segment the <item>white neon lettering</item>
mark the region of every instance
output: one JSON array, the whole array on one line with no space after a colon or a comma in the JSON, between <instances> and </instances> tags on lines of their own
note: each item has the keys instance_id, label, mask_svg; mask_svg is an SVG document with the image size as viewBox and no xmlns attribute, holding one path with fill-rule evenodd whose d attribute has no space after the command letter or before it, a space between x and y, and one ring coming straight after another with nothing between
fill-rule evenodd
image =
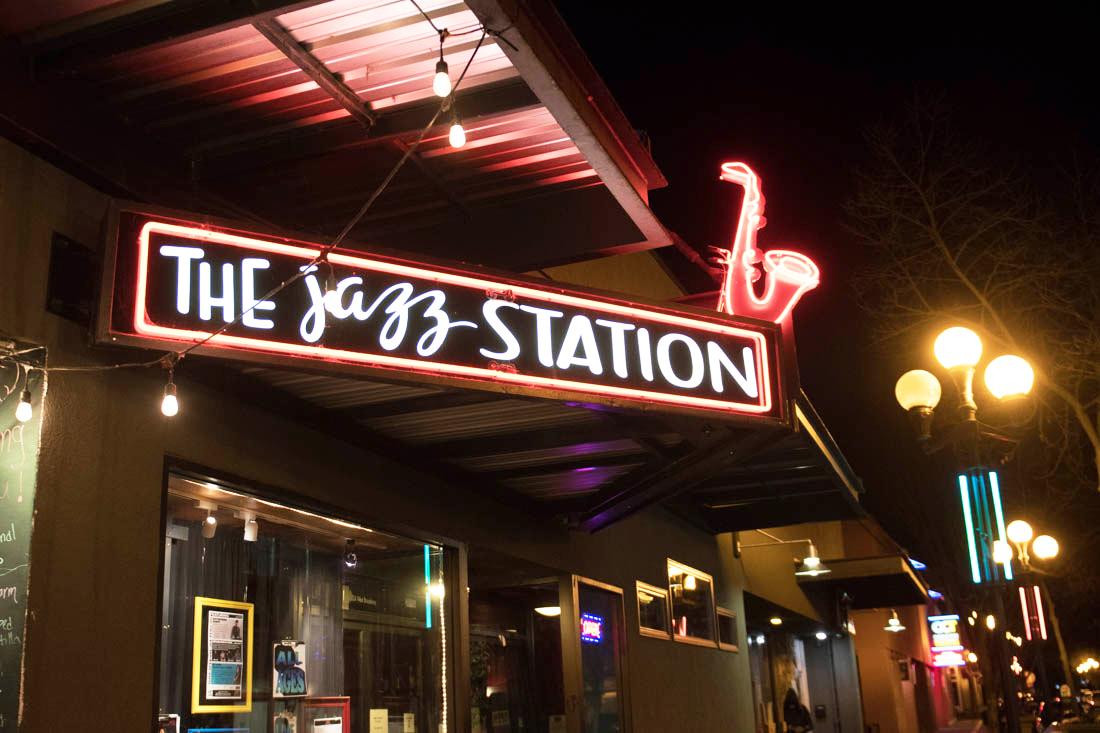
<instances>
[{"instance_id":1,"label":"white neon lettering","mask_svg":"<svg viewBox=\"0 0 1100 733\"><path fill-rule=\"evenodd\" d=\"M654 376L652 360L650 336L647 328L638 328L637 335L640 369L640 373L645 380L650 382L654 381Z\"/></svg>"},{"instance_id":2,"label":"white neon lettering","mask_svg":"<svg viewBox=\"0 0 1100 733\"><path fill-rule=\"evenodd\" d=\"M603 319L597 319L595 324L610 329L612 344L612 369L617 376L624 379L628 377L628 371L626 359L625 332L636 329L633 324L625 323Z\"/></svg>"},{"instance_id":3,"label":"white neon lettering","mask_svg":"<svg viewBox=\"0 0 1100 733\"><path fill-rule=\"evenodd\" d=\"M274 328L274 322L268 319L260 318L256 315L256 311L275 311L275 303L267 300L257 301L255 295L255 288L254 271L269 269L270 265L268 260L260 258L245 258L242 262L242 280L241 287L242 309L242 322L244 326L253 328L270 329Z\"/></svg>"},{"instance_id":4,"label":"white neon lettering","mask_svg":"<svg viewBox=\"0 0 1100 733\"><path fill-rule=\"evenodd\" d=\"M661 337L657 343L657 359L658 367L663 377L672 385L683 388L695 388L701 384L705 375L705 366L701 349L695 341L686 335L675 333L669 333ZM670 359L670 352L672 344L678 342L685 344L688 348L691 361L691 376L687 379L681 379L674 371Z\"/></svg>"},{"instance_id":5,"label":"white neon lettering","mask_svg":"<svg viewBox=\"0 0 1100 733\"><path fill-rule=\"evenodd\" d=\"M394 284L382 291L367 308L363 309L363 292L358 290L352 294L349 305L344 306L345 296L349 289L363 284L362 278L355 276L342 279L327 300L315 275L316 267L305 270L310 273L304 278L312 305L301 321L300 334L308 343L315 343L324 333L326 311L339 320L346 320L349 316L364 322L388 299L393 298L384 311L389 317L384 321L379 336L379 345L388 352L400 347L407 333L411 308L423 301L430 301L421 316L436 322L421 334L416 346L419 356L432 356L441 348L450 329L458 327L478 328L476 324L468 321L451 322L448 313L442 309L447 296L438 288L413 297L413 285L406 282Z\"/></svg>"},{"instance_id":6,"label":"white neon lettering","mask_svg":"<svg viewBox=\"0 0 1100 733\"><path fill-rule=\"evenodd\" d=\"M753 350L745 346L742 351L742 357L744 365L744 372L740 371L719 345L712 341L707 341L707 350L711 383L713 390L721 394L724 390L722 371L728 372L734 380L749 397L758 398L758 387L755 377L756 368Z\"/></svg>"},{"instance_id":7,"label":"white neon lettering","mask_svg":"<svg viewBox=\"0 0 1100 733\"><path fill-rule=\"evenodd\" d=\"M518 340L508 327L501 320L497 312L501 308L505 307L519 310L519 306L508 301L500 300L488 300L482 306L483 315L488 325L504 344L505 349L499 352L495 352L482 348L478 351L481 355L489 359L497 359L508 361L516 359L522 353Z\"/></svg>"},{"instance_id":8,"label":"white neon lettering","mask_svg":"<svg viewBox=\"0 0 1100 733\"><path fill-rule=\"evenodd\" d=\"M557 368L562 369L567 369L575 365L587 367L592 374L597 376L603 374L603 369L591 322L588 318L582 315L576 315L570 320L557 361ZM583 347L584 356L577 356L577 346Z\"/></svg>"},{"instance_id":9,"label":"white neon lettering","mask_svg":"<svg viewBox=\"0 0 1100 733\"><path fill-rule=\"evenodd\" d=\"M301 320L299 332L303 340L309 343L316 343L324 333L326 322L324 293L314 274L318 269L314 264L300 267L300 271L308 273L304 279L311 303L310 307Z\"/></svg>"},{"instance_id":10,"label":"white neon lettering","mask_svg":"<svg viewBox=\"0 0 1100 733\"><path fill-rule=\"evenodd\" d=\"M563 317L564 312L556 310L521 304L520 309L535 315L536 321L537 356L540 364L545 367L552 367L555 365L552 346L551 319Z\"/></svg>"},{"instance_id":11,"label":"white neon lettering","mask_svg":"<svg viewBox=\"0 0 1100 733\"><path fill-rule=\"evenodd\" d=\"M162 256L178 258L177 269L176 306L178 313L186 315L190 313L190 260L201 260L204 256L204 250L198 247L166 245L160 247L159 252Z\"/></svg>"},{"instance_id":12,"label":"white neon lettering","mask_svg":"<svg viewBox=\"0 0 1100 733\"><path fill-rule=\"evenodd\" d=\"M230 263L223 263L222 268L222 293L220 297L213 297L212 292L212 264L205 262L201 262L198 267L199 273L199 317L205 321L211 320L213 307L218 307L222 309L222 317L225 322L229 323L235 320L234 295L234 266Z\"/></svg>"}]
</instances>

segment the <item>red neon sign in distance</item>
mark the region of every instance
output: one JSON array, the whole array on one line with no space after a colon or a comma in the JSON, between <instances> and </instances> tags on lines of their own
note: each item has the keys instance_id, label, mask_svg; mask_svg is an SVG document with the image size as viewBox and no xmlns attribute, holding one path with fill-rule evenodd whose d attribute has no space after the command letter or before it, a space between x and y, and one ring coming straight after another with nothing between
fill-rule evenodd
<instances>
[{"instance_id":1,"label":"red neon sign in distance","mask_svg":"<svg viewBox=\"0 0 1100 733\"><path fill-rule=\"evenodd\" d=\"M497 281L446 270L430 270L419 266L332 251L327 257L334 266L392 274L482 291L506 288L517 296L544 302L589 309L643 321L750 339L755 345L755 374L759 388L759 399L756 403L732 402L710 398L556 378L443 362L429 362L384 354L368 353L221 333L206 341L214 346L360 364L383 368L593 394L608 397L733 413L762 414L771 412L773 407L770 356L766 339L762 333L733 325L641 308L624 301L600 300L580 295L544 290L511 282ZM137 335L189 344L207 339L211 332L165 326L152 322L146 309L151 234L158 233L295 258L307 264L319 254L319 247L281 243L217 230L150 220L141 227L138 244L133 325Z\"/></svg>"}]
</instances>

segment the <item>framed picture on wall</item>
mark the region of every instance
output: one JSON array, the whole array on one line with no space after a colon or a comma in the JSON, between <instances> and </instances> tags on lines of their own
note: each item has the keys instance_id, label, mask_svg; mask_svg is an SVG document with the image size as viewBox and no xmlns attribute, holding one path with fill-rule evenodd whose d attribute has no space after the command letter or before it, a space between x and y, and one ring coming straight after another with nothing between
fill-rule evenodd
<instances>
[{"instance_id":1,"label":"framed picture on wall","mask_svg":"<svg viewBox=\"0 0 1100 733\"><path fill-rule=\"evenodd\" d=\"M252 705L253 636L253 604L205 597L195 597L194 636L191 713L250 712Z\"/></svg>"},{"instance_id":2,"label":"framed picture on wall","mask_svg":"<svg viewBox=\"0 0 1100 733\"><path fill-rule=\"evenodd\" d=\"M301 725L299 729L300 733L351 733L350 710L350 697L344 696L333 696L331 697L306 697L303 702Z\"/></svg>"}]
</instances>

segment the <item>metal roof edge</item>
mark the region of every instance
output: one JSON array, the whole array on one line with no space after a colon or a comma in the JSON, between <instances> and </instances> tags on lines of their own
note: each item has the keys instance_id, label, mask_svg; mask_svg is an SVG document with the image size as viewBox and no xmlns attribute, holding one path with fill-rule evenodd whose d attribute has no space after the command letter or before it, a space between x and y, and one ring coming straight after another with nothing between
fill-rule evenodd
<instances>
[{"instance_id":1,"label":"metal roof edge","mask_svg":"<svg viewBox=\"0 0 1100 733\"><path fill-rule=\"evenodd\" d=\"M501 48L527 83L589 161L611 193L641 232L644 241L621 246L618 250L627 251L665 246L672 244L672 237L648 206L648 190L667 186L667 181L562 19L550 3L542 2L518 2L514 0L467 0L467 4L486 26L501 32Z\"/></svg>"},{"instance_id":2,"label":"metal roof edge","mask_svg":"<svg viewBox=\"0 0 1100 733\"><path fill-rule=\"evenodd\" d=\"M805 392L800 389L794 400L795 418L800 429L805 431L834 471L837 479L847 490L851 501L861 514L867 514L859 504L859 496L864 493L862 482L850 465L826 427L825 423L810 402Z\"/></svg>"}]
</instances>

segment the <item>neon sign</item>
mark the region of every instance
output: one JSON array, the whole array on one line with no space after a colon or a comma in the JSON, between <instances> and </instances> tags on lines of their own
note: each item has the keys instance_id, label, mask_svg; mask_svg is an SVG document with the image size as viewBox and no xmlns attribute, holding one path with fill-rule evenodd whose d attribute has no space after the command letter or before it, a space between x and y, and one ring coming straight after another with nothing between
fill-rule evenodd
<instances>
[{"instance_id":1,"label":"neon sign","mask_svg":"<svg viewBox=\"0 0 1100 733\"><path fill-rule=\"evenodd\" d=\"M1042 598L1039 586L1033 585L1030 594L1022 585L1018 589L1021 605L1023 624L1027 640L1035 638L1044 640L1048 638Z\"/></svg>"},{"instance_id":2,"label":"neon sign","mask_svg":"<svg viewBox=\"0 0 1100 733\"><path fill-rule=\"evenodd\" d=\"M590 644L597 644L601 643L603 636L603 629L604 621L602 617L592 614L582 613L580 619L580 637L582 642Z\"/></svg>"},{"instance_id":3,"label":"neon sign","mask_svg":"<svg viewBox=\"0 0 1100 733\"><path fill-rule=\"evenodd\" d=\"M957 478L965 527L971 578L975 584L1013 579L1012 563L1000 564L993 559L992 547L995 540L1006 541L1006 532L1000 494L998 473L984 468L972 468L966 472L958 474Z\"/></svg>"},{"instance_id":4,"label":"neon sign","mask_svg":"<svg viewBox=\"0 0 1100 733\"><path fill-rule=\"evenodd\" d=\"M928 620L931 634L931 650L933 666L940 667L962 666L966 664L959 626L960 617L956 614L929 616Z\"/></svg>"},{"instance_id":5,"label":"neon sign","mask_svg":"<svg viewBox=\"0 0 1100 733\"><path fill-rule=\"evenodd\" d=\"M705 411L739 417L784 418L776 362L778 330L770 326L681 308L631 303L608 296L567 290L540 282L344 250L331 252L327 264L313 265L320 245L124 211L119 216L112 295L101 320L110 324L101 337L142 346L195 343L239 318L229 329L210 338L201 350L255 359L269 357L307 359L398 375L419 375L476 387L559 398L576 395L594 401ZM263 294L300 272L301 277L268 301Z\"/></svg>"},{"instance_id":6,"label":"neon sign","mask_svg":"<svg viewBox=\"0 0 1100 733\"><path fill-rule=\"evenodd\" d=\"M720 179L740 185L745 189L733 244L730 250L720 249L725 275L717 310L733 315L748 316L778 323L785 321L803 294L817 287L820 281L820 270L810 258L798 252L776 249L763 253L757 247L757 232L767 224L764 216L765 202L758 175L747 165L740 162L722 163ZM762 294L758 295L754 284L762 275L767 279Z\"/></svg>"}]
</instances>

